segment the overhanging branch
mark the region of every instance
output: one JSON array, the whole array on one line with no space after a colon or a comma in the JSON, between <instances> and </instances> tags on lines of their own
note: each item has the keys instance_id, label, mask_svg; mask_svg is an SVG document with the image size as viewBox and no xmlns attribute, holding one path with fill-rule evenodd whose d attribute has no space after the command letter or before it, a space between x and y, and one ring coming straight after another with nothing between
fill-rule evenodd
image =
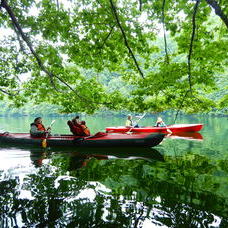
<instances>
[{"instance_id":1,"label":"overhanging branch","mask_svg":"<svg viewBox=\"0 0 228 228\"><path fill-rule=\"evenodd\" d=\"M189 85L191 93L192 93L192 82L191 77L192 79L191 70L191 60L193 49L193 44L195 36L196 24L196 15L197 11L200 1L201 0L197 0L195 5L194 8L192 20L192 33L191 38L189 51L188 58L188 75Z\"/></svg>"},{"instance_id":2,"label":"overhanging branch","mask_svg":"<svg viewBox=\"0 0 228 228\"><path fill-rule=\"evenodd\" d=\"M1 88L0 87L0 92L1 92L9 96L14 96L18 94L19 93L16 94L9 92Z\"/></svg>"},{"instance_id":3,"label":"overhanging branch","mask_svg":"<svg viewBox=\"0 0 228 228\"><path fill-rule=\"evenodd\" d=\"M139 0L139 11L142 11L142 0Z\"/></svg>"},{"instance_id":4,"label":"overhanging branch","mask_svg":"<svg viewBox=\"0 0 228 228\"><path fill-rule=\"evenodd\" d=\"M101 50L104 46L106 42L112 33L115 26L115 24L112 26L111 27L110 32L109 32L103 41L101 47L100 46Z\"/></svg>"},{"instance_id":5,"label":"overhanging branch","mask_svg":"<svg viewBox=\"0 0 228 228\"><path fill-rule=\"evenodd\" d=\"M218 15L222 20L225 24L228 29L228 18L224 13L218 3L214 0L206 0L206 1L215 11L216 15Z\"/></svg>"},{"instance_id":6,"label":"overhanging branch","mask_svg":"<svg viewBox=\"0 0 228 228\"><path fill-rule=\"evenodd\" d=\"M41 70L46 73L49 77L52 85L55 89L55 90L59 92L55 85L53 78L56 78L72 91L76 94L77 97L86 102L88 102L88 105L90 105L92 101L78 94L75 89L74 89L66 82L58 76L53 74L51 71L50 73L43 64L39 56L34 49L31 43L23 31L17 20L17 19L9 5L8 6L7 0L2 0L0 6L6 10L10 17L14 27L18 32L24 41L27 45L32 54L35 58ZM3 90L0 90L1 91L8 95L10 94Z\"/></svg>"},{"instance_id":7,"label":"overhanging branch","mask_svg":"<svg viewBox=\"0 0 228 228\"><path fill-rule=\"evenodd\" d=\"M24 40L32 54L35 58L38 64L42 71L44 71L50 78L50 80L54 88L57 90L57 89L54 83L53 78L53 74L46 69L38 55L33 48L32 44L31 43L23 31L16 18L16 17L13 12L11 8L8 4L6 0L2 0L1 5L1 6L5 8L5 9L9 15L12 21L14 28L17 29L18 32L21 36L23 40Z\"/></svg>"},{"instance_id":8,"label":"overhanging branch","mask_svg":"<svg viewBox=\"0 0 228 228\"><path fill-rule=\"evenodd\" d=\"M135 56L132 50L131 49L129 44L124 30L122 26L121 25L116 9L116 7L114 5L112 0L110 0L110 2L112 9L113 12L118 25L121 31L122 35L124 39L125 44L129 52L132 57L137 68L139 72L142 77L143 79L144 77L144 75L141 69L140 68Z\"/></svg>"},{"instance_id":9,"label":"overhanging branch","mask_svg":"<svg viewBox=\"0 0 228 228\"><path fill-rule=\"evenodd\" d=\"M165 55L166 55L165 59L166 63L170 64L169 63L169 58L167 46L166 30L165 21L165 6L166 0L163 0L162 9L162 21L163 29L164 35L163 33L165 48Z\"/></svg>"},{"instance_id":10,"label":"overhanging branch","mask_svg":"<svg viewBox=\"0 0 228 228\"><path fill-rule=\"evenodd\" d=\"M176 121L179 113L180 111L183 106L185 100L187 96L187 95L190 91L189 90L185 93L184 97L183 97L179 107L178 108L178 109L175 116L174 123L174 125Z\"/></svg>"}]
</instances>

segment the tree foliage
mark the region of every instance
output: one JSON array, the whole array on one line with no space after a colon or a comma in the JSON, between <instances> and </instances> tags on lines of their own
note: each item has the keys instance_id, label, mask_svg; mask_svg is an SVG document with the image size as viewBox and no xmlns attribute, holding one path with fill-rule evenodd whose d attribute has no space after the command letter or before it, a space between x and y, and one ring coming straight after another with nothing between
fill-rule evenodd
<instances>
[{"instance_id":1,"label":"tree foliage","mask_svg":"<svg viewBox=\"0 0 228 228\"><path fill-rule=\"evenodd\" d=\"M5 37L1 36L0 53L0 99L8 95L17 106L32 100L37 103L44 102L60 105L65 112L76 112L80 111L91 113L101 108L117 109L128 109L134 111L161 111L169 109L191 112L207 111L219 105L224 108L227 103L227 92L222 93L218 102L208 96L217 86L216 81L218 73L223 71L227 64L228 42L227 32L228 26L228 1L204 0L197 0L193 1L177 0L144 1L138 0L89 0L78 1L44 0L0 0L0 29L7 29L9 34ZM23 75L29 75L26 80L21 80Z\"/></svg>"}]
</instances>

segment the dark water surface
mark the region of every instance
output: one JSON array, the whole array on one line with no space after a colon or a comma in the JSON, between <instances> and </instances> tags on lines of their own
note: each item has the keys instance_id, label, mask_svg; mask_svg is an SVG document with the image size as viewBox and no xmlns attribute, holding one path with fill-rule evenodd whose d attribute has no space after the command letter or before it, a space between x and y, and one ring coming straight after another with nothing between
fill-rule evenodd
<instances>
[{"instance_id":1,"label":"dark water surface","mask_svg":"<svg viewBox=\"0 0 228 228\"><path fill-rule=\"evenodd\" d=\"M104 148L60 149L16 146L0 144L0 227L228 227L228 118L196 117L180 117L177 123L205 123L200 135L188 135L188 137L174 137L166 138L159 146L152 148ZM11 132L28 132L32 117L14 118L6 118L0 117L0 129ZM114 126L123 125L125 121L123 118L97 118L87 117L86 121L92 132L102 131L107 126ZM66 124L67 118L57 118L53 128L53 133L70 133ZM145 126L154 124L155 119L146 117L139 123ZM49 118L44 120L46 126L53 120ZM166 118L166 123L171 123L173 118Z\"/></svg>"}]
</instances>

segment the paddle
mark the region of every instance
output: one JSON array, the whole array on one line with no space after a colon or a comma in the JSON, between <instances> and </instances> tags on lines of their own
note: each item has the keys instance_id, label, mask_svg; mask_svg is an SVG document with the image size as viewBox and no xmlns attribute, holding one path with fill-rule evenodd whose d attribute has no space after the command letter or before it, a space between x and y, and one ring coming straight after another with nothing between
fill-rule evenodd
<instances>
[{"instance_id":1,"label":"paddle","mask_svg":"<svg viewBox=\"0 0 228 228\"><path fill-rule=\"evenodd\" d=\"M172 131L168 128L166 124L163 125L166 125L162 127L165 127L168 133L168 135L171 135L172 133ZM163 121L163 123L164 123L164 122Z\"/></svg>"},{"instance_id":2,"label":"paddle","mask_svg":"<svg viewBox=\"0 0 228 228\"><path fill-rule=\"evenodd\" d=\"M48 131L47 131L45 135L45 137L42 142L42 147L45 148L47 147L47 143ZM54 123L56 120L52 120L51 124L50 125L47 129L50 128L51 130L51 127Z\"/></svg>"},{"instance_id":3,"label":"paddle","mask_svg":"<svg viewBox=\"0 0 228 228\"><path fill-rule=\"evenodd\" d=\"M57 120L52 120L52 121L49 127L51 128L51 127L55 122Z\"/></svg>"},{"instance_id":4,"label":"paddle","mask_svg":"<svg viewBox=\"0 0 228 228\"><path fill-rule=\"evenodd\" d=\"M128 132L125 133L130 134L132 129L137 125L142 118L145 118L143 117L147 114L145 112L136 122L136 124L133 124L135 125L131 127Z\"/></svg>"},{"instance_id":5,"label":"paddle","mask_svg":"<svg viewBox=\"0 0 228 228\"><path fill-rule=\"evenodd\" d=\"M167 135L171 135L172 133L172 132L166 125L166 129L169 134Z\"/></svg>"}]
</instances>

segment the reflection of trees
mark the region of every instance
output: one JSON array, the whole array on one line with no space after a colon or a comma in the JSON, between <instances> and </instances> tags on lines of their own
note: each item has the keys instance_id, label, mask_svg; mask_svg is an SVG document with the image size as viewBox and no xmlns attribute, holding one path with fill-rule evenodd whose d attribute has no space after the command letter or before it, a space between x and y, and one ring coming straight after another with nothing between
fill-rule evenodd
<instances>
[{"instance_id":1,"label":"reflection of trees","mask_svg":"<svg viewBox=\"0 0 228 228\"><path fill-rule=\"evenodd\" d=\"M52 165L44 165L38 169L38 173L27 176L22 185L18 179L8 179L0 183L0 201L1 223L2 227L17 225L19 217L25 226L52 227L56 226L63 227L100 227L104 226L127 227L140 227L147 219L155 224L171 227L208 227L215 219L214 215L220 216L224 227L228 225L227 217L228 199L219 193L220 186L215 177L218 167L203 156L188 154L181 157L165 157L166 162L138 160L97 160L94 156L86 166L80 169L69 169L77 158L88 160L88 156L72 158L66 155L56 154L52 159ZM21 188L31 193L31 197L25 198L19 197ZM98 181L112 191L108 193L107 189L97 189Z\"/></svg>"},{"instance_id":2,"label":"reflection of trees","mask_svg":"<svg viewBox=\"0 0 228 228\"><path fill-rule=\"evenodd\" d=\"M9 227L13 224L17 225L16 213L18 202L17 198L19 194L19 191L17 191L16 187L18 184L18 178L14 179L11 179L3 181L0 182L0 226L3 227Z\"/></svg>"},{"instance_id":3,"label":"reflection of trees","mask_svg":"<svg viewBox=\"0 0 228 228\"><path fill-rule=\"evenodd\" d=\"M15 180L7 181L1 184L1 186L9 186L8 191L4 190L7 194L0 194L5 197L1 197L1 205L8 205L7 208L3 207L1 213L4 219L2 223L3 227L8 227L8 224L11 219L15 218L12 224L16 225L16 217L21 216L23 223L26 227L36 225L39 227L53 227L57 225L61 227L68 225L72 227L90 227L104 225L110 223L108 218L107 222L101 219L104 212L104 205L106 200L106 196L98 194L93 202L91 201L84 196L84 198L77 199L77 197L82 190L89 188L85 180L74 178L59 178L57 173L52 173L52 171L43 166L37 175L32 175L24 181L23 188L32 192L33 199L18 199L18 192L19 185ZM121 223L117 220L113 220L113 224L125 224L127 219L124 214L119 213L120 216L116 216L122 218ZM118 207L120 208L119 204L115 202L116 206L114 211L118 212ZM48 172L50 175L46 176Z\"/></svg>"}]
</instances>

